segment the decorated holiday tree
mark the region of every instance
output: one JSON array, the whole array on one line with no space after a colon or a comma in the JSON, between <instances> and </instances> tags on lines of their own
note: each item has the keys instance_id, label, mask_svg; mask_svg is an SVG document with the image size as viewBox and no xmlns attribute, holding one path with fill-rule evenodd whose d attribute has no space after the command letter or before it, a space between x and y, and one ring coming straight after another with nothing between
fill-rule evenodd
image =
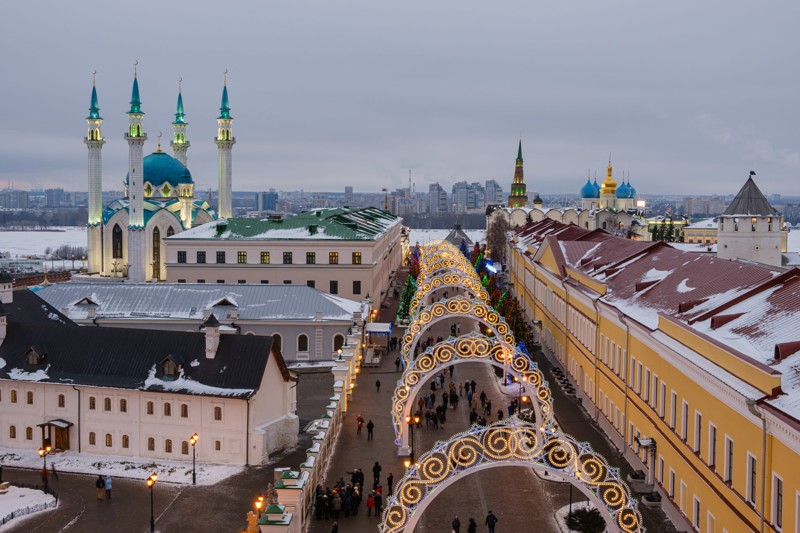
<instances>
[{"instance_id":1,"label":"decorated holiday tree","mask_svg":"<svg viewBox=\"0 0 800 533\"><path fill-rule=\"evenodd\" d=\"M401 293L400 296L398 311L397 315L398 319L403 319L408 318L410 310L410 305L416 290L416 283L413 276L410 273L407 278Z\"/></svg>"}]
</instances>

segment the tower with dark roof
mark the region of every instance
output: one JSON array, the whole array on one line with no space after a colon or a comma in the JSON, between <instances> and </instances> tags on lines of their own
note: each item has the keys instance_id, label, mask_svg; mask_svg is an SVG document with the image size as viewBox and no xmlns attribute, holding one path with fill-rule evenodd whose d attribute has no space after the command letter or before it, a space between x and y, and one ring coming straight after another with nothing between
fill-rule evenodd
<instances>
[{"instance_id":1,"label":"tower with dark roof","mask_svg":"<svg viewBox=\"0 0 800 533\"><path fill-rule=\"evenodd\" d=\"M722 259L739 259L774 266L782 266L782 253L785 249L783 228L784 222L783 216L772 206L754 182L753 177L756 173L752 173L724 212L718 219L718 233L717 256Z\"/></svg>"},{"instance_id":2,"label":"tower with dark roof","mask_svg":"<svg viewBox=\"0 0 800 533\"><path fill-rule=\"evenodd\" d=\"M521 140L519 140L518 153L516 161L516 166L508 200L508 207L526 207L528 203L528 198L526 192L526 185L524 181L523 162L521 144Z\"/></svg>"}]
</instances>

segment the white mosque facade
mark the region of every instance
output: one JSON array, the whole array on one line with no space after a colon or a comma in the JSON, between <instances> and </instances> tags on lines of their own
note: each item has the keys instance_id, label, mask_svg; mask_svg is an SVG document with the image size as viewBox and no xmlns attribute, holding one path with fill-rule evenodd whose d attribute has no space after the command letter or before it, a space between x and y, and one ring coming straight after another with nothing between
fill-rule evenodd
<instances>
[{"instance_id":1,"label":"white mosque facade","mask_svg":"<svg viewBox=\"0 0 800 533\"><path fill-rule=\"evenodd\" d=\"M166 258L164 239L197 225L231 216L232 164L232 148L236 141L232 134L232 124L226 82L223 87L217 135L214 141L218 148L218 176L219 198L218 213L207 202L195 196L195 185L187 164L188 142L182 96L179 88L171 145L173 156L162 151L160 140L155 152L144 157L143 153L146 136L137 77L135 73L128 117L129 125L124 137L129 147L129 168L123 184L124 197L102 206L102 148L106 141L103 135L96 88L93 83L89 113L87 118L88 132L84 141L88 149L88 268L90 274L113 278L125 278L134 282L166 280L165 262Z\"/></svg>"}]
</instances>

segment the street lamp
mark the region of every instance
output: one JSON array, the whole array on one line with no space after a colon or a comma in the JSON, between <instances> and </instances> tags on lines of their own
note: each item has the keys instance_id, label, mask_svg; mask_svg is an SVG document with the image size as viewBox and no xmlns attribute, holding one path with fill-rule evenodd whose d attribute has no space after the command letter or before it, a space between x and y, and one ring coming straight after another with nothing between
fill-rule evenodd
<instances>
[{"instance_id":1,"label":"street lamp","mask_svg":"<svg viewBox=\"0 0 800 533\"><path fill-rule=\"evenodd\" d=\"M415 462L414 461L414 426L420 423L420 417L415 415L414 417L406 416L406 421L408 426L410 430L410 447L409 458L411 463Z\"/></svg>"},{"instance_id":2,"label":"street lamp","mask_svg":"<svg viewBox=\"0 0 800 533\"><path fill-rule=\"evenodd\" d=\"M153 533L155 532L154 512L154 497L153 488L157 481L157 474L153 473L147 478L146 483L150 491L150 528L150 532Z\"/></svg>"},{"instance_id":3,"label":"street lamp","mask_svg":"<svg viewBox=\"0 0 800 533\"><path fill-rule=\"evenodd\" d=\"M340 348L337 350L338 354L338 361L342 361L342 354L343 352L341 348Z\"/></svg>"},{"instance_id":4,"label":"street lamp","mask_svg":"<svg viewBox=\"0 0 800 533\"><path fill-rule=\"evenodd\" d=\"M192 456L193 462L192 479L193 485L196 485L196 450L195 446L200 436L195 432L190 439L190 443L192 447Z\"/></svg>"},{"instance_id":5,"label":"street lamp","mask_svg":"<svg viewBox=\"0 0 800 533\"><path fill-rule=\"evenodd\" d=\"M44 487L44 491L47 495L48 491L48 475L46 463L46 458L49 453L51 453L52 447L48 444L39 448L38 451L39 456L43 458L43 467L42 476Z\"/></svg>"},{"instance_id":6,"label":"street lamp","mask_svg":"<svg viewBox=\"0 0 800 533\"><path fill-rule=\"evenodd\" d=\"M264 504L264 495L259 495L255 502L255 506L257 510L258 517L260 518L261 514L261 509Z\"/></svg>"}]
</instances>

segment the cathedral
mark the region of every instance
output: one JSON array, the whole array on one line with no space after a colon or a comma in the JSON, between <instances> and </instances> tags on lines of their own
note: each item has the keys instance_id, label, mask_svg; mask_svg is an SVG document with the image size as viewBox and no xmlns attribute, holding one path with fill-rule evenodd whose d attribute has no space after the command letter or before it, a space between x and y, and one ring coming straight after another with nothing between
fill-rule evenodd
<instances>
[{"instance_id":1,"label":"cathedral","mask_svg":"<svg viewBox=\"0 0 800 533\"><path fill-rule=\"evenodd\" d=\"M129 148L128 173L123 181L124 198L102 205L102 148L106 141L101 132L102 119L100 115L96 86L93 82L85 142L88 149L88 247L89 273L109 277L125 278L134 282L166 280L164 238L201 224L232 215L232 148L236 141L233 136L226 77L223 87L217 135L214 141L218 148L218 212L207 202L195 197L195 185L187 165L187 153L190 145L186 132L187 127L181 90L179 86L170 155L161 150L160 137L155 152L144 157L144 145L147 140L143 122L144 114L139 93L138 77L135 70L128 119L128 128L124 136Z\"/></svg>"}]
</instances>

